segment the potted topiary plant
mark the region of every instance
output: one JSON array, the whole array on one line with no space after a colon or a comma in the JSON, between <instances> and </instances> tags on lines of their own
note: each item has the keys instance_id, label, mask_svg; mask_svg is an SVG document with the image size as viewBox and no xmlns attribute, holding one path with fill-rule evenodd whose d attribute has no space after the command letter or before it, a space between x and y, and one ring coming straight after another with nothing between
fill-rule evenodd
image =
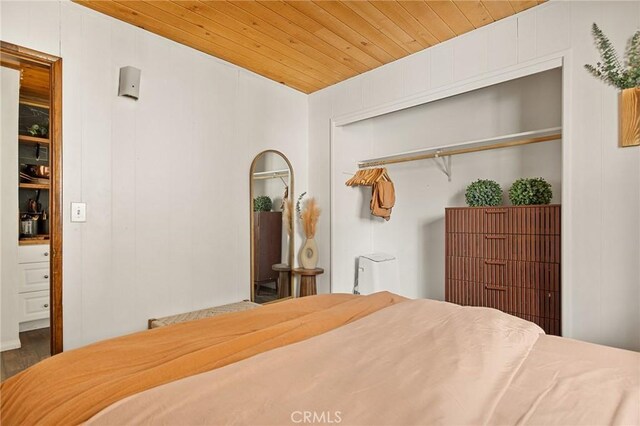
<instances>
[{"instance_id":1,"label":"potted topiary plant","mask_svg":"<svg viewBox=\"0 0 640 426\"><path fill-rule=\"evenodd\" d=\"M270 197L262 195L255 198L254 197L253 204L253 208L254 212L270 212L272 208L272 201Z\"/></svg>"},{"instance_id":2,"label":"potted topiary plant","mask_svg":"<svg viewBox=\"0 0 640 426\"><path fill-rule=\"evenodd\" d=\"M640 31L636 31L629 41L625 54L625 62L620 60L612 44L597 25L593 22L592 31L596 45L600 53L602 62L598 62L595 66L588 64L584 66L591 74L621 91L620 98L620 147L640 146Z\"/></svg>"},{"instance_id":3,"label":"potted topiary plant","mask_svg":"<svg viewBox=\"0 0 640 426\"><path fill-rule=\"evenodd\" d=\"M471 184L466 188L465 197L467 203L470 207L493 206L497 206L502 204L502 190L499 184L492 180L485 180L479 179Z\"/></svg>"},{"instance_id":4,"label":"potted topiary plant","mask_svg":"<svg viewBox=\"0 0 640 426\"><path fill-rule=\"evenodd\" d=\"M552 197L552 192L551 185L542 178L521 178L514 182L509 191L509 196L510 200L513 205L529 205L550 204Z\"/></svg>"}]
</instances>

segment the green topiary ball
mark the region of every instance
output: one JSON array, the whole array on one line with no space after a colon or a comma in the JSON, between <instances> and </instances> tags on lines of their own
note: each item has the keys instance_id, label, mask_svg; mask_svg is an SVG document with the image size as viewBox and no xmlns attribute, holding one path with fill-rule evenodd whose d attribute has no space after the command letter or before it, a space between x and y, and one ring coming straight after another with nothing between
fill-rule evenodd
<instances>
[{"instance_id":1,"label":"green topiary ball","mask_svg":"<svg viewBox=\"0 0 640 426\"><path fill-rule=\"evenodd\" d=\"M502 190L499 184L492 180L485 180L479 179L468 186L465 193L465 198L467 203L470 207L493 206L497 206L502 204Z\"/></svg>"},{"instance_id":2,"label":"green topiary ball","mask_svg":"<svg viewBox=\"0 0 640 426\"><path fill-rule=\"evenodd\" d=\"M272 207L272 201L270 197L266 196L259 196L253 199L253 208L254 212L267 212L271 211Z\"/></svg>"},{"instance_id":3,"label":"green topiary ball","mask_svg":"<svg viewBox=\"0 0 640 426\"><path fill-rule=\"evenodd\" d=\"M552 192L551 185L542 178L521 178L514 182L509 191L509 196L510 200L513 205L529 205L550 204L552 197Z\"/></svg>"}]
</instances>

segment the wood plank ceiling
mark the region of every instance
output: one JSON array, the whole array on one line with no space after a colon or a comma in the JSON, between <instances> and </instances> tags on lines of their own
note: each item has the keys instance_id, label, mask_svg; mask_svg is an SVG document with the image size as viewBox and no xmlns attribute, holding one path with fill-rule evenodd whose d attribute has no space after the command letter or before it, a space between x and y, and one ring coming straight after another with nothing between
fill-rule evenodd
<instances>
[{"instance_id":1,"label":"wood plank ceiling","mask_svg":"<svg viewBox=\"0 0 640 426\"><path fill-rule=\"evenodd\" d=\"M306 93L310 93L434 45L542 3L538 0L518 1L496 0L429 1L330 1L326 0L270 1L219 1L158 0L146 1L120 0L75 0L77 3L230 62Z\"/></svg>"}]
</instances>

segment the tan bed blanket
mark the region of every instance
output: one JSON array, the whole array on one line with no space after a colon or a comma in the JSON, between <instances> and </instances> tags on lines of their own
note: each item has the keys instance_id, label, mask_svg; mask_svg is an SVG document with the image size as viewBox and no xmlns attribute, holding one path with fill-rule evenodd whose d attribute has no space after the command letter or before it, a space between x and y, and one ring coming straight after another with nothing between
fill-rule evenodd
<instances>
[{"instance_id":1,"label":"tan bed blanket","mask_svg":"<svg viewBox=\"0 0 640 426\"><path fill-rule=\"evenodd\" d=\"M322 295L287 301L244 312L235 313L151 330L101 342L54 356L7 380L0 385L0 417L2 425L18 425L45 424L66 425L84 422L104 408L123 398L175 380L212 370L278 347L300 341L336 328L405 299L389 293L379 293L366 297L350 295Z\"/></svg>"},{"instance_id":2,"label":"tan bed blanket","mask_svg":"<svg viewBox=\"0 0 640 426\"><path fill-rule=\"evenodd\" d=\"M493 424L639 424L639 406L638 397L640 354L547 336L536 325L491 309L465 307L427 300L412 300L386 308L350 324L305 341L270 351L225 367L158 387L120 401L92 418L89 424L236 424L259 425L329 423L351 425L424 425L435 424L470 425Z\"/></svg>"}]
</instances>

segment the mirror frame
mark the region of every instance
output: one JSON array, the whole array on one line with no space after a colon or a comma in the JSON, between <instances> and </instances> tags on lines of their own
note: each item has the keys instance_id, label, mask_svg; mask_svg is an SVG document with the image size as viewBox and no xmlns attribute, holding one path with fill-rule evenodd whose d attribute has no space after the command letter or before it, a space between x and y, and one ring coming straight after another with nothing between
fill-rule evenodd
<instances>
[{"instance_id":1,"label":"mirror frame","mask_svg":"<svg viewBox=\"0 0 640 426\"><path fill-rule=\"evenodd\" d=\"M252 161L249 172L250 186L249 208L250 216L250 292L251 301L255 303L254 267L255 262L254 249L254 215L253 207L254 193L253 176L255 167L258 160L264 155L268 153L273 153L282 157L288 166L290 173L289 196L293 201L294 193L294 171L292 165L287 156L278 150L270 149L259 152ZM294 261L295 217L295 208L292 214L292 232L289 241L289 263L291 270L289 273L290 296L265 303L265 304L274 303L290 299L295 297L295 285L293 277Z\"/></svg>"}]
</instances>

